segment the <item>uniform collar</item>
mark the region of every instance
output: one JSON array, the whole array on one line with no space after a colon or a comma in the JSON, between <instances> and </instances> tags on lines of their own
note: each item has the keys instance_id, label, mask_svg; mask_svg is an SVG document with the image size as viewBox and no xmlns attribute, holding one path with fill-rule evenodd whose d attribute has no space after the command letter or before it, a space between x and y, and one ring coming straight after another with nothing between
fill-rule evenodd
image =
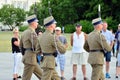
<instances>
[{"instance_id":1,"label":"uniform collar","mask_svg":"<svg viewBox=\"0 0 120 80\"><path fill-rule=\"evenodd\" d=\"M28 28L33 31L34 33L35 31L36 30L31 27Z\"/></svg>"},{"instance_id":2,"label":"uniform collar","mask_svg":"<svg viewBox=\"0 0 120 80\"><path fill-rule=\"evenodd\" d=\"M45 32L53 34L52 33L51 31L46 29L46 31Z\"/></svg>"},{"instance_id":3,"label":"uniform collar","mask_svg":"<svg viewBox=\"0 0 120 80\"><path fill-rule=\"evenodd\" d=\"M102 31L98 30L94 29L96 30L93 31L101 33L100 32Z\"/></svg>"}]
</instances>

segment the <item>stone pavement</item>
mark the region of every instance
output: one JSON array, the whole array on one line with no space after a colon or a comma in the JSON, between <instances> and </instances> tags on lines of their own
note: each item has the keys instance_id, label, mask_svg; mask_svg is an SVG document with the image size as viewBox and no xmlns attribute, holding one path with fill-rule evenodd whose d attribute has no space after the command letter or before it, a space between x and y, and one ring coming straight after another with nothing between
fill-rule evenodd
<instances>
[{"instance_id":1,"label":"stone pavement","mask_svg":"<svg viewBox=\"0 0 120 80\"><path fill-rule=\"evenodd\" d=\"M13 65L12 54L10 52L6 53L4 52L0 52L0 80L12 80L12 69ZM70 64L71 56L71 51L67 51L66 55L65 53L66 57L66 61L65 72L65 76L66 80L70 80L70 79L72 76L72 65ZM115 72L116 66L115 68L116 58L114 57L112 57L111 66L110 71L111 79L105 79L108 80L120 80L120 77L119 79L115 79ZM82 74L81 67L79 64L78 69L77 76L77 80L83 80L83 75ZM86 67L87 69L87 76L89 79L90 80L91 74L91 67L88 63ZM36 76L33 75L31 80L38 80L36 77ZM104 71L105 73L105 68ZM22 68L23 70L23 67Z\"/></svg>"}]
</instances>

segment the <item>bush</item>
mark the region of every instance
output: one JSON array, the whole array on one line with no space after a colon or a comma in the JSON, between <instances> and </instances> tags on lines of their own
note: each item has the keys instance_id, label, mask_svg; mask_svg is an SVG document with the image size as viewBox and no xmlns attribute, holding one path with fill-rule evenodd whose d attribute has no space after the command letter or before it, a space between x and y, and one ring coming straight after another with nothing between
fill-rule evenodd
<instances>
[{"instance_id":1,"label":"bush","mask_svg":"<svg viewBox=\"0 0 120 80\"><path fill-rule=\"evenodd\" d=\"M94 28L91 22L92 21L82 20L79 22L76 23L80 23L82 26L82 31L84 31L86 33L90 33ZM71 33L75 32L75 24L67 24L69 25L65 25L65 33Z\"/></svg>"},{"instance_id":2,"label":"bush","mask_svg":"<svg viewBox=\"0 0 120 80\"><path fill-rule=\"evenodd\" d=\"M69 25L65 25L65 33L73 33L75 30L75 26L71 24L67 24Z\"/></svg>"},{"instance_id":3,"label":"bush","mask_svg":"<svg viewBox=\"0 0 120 80\"><path fill-rule=\"evenodd\" d=\"M86 33L90 33L94 28L91 22L92 21L82 20L80 22L82 26L82 31L84 31Z\"/></svg>"},{"instance_id":4,"label":"bush","mask_svg":"<svg viewBox=\"0 0 120 80\"><path fill-rule=\"evenodd\" d=\"M108 23L108 29L112 29L114 33L115 31L116 33L117 28L119 23L115 20L114 21L112 17L108 17L104 20Z\"/></svg>"},{"instance_id":5,"label":"bush","mask_svg":"<svg viewBox=\"0 0 120 80\"><path fill-rule=\"evenodd\" d=\"M27 26L20 26L19 29L19 31L23 32L25 30L29 27Z\"/></svg>"},{"instance_id":6,"label":"bush","mask_svg":"<svg viewBox=\"0 0 120 80\"><path fill-rule=\"evenodd\" d=\"M84 20L79 21L81 22L76 22L79 23L82 25L82 31L88 34L89 33L94 29L93 24L92 26L92 21ZM108 17L104 20L108 23L108 29L113 29L114 32L116 32L118 24L119 24L115 19L114 21L112 17ZM73 33L75 30L75 25L73 24L67 24L69 25L65 25L65 33Z\"/></svg>"}]
</instances>

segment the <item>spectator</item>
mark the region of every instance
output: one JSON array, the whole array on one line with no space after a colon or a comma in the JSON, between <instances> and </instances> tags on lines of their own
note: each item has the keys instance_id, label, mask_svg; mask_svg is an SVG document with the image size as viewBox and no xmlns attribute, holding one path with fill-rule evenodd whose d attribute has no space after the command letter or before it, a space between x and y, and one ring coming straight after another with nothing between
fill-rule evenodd
<instances>
[{"instance_id":1,"label":"spectator","mask_svg":"<svg viewBox=\"0 0 120 80\"><path fill-rule=\"evenodd\" d=\"M78 24L76 24L76 28L75 26L76 30L76 32L75 32L71 35L71 39L72 53L71 62L73 65L73 76L72 80L76 80L77 66L77 65L81 64L79 65L82 65L82 71L84 78L82 79L87 80L86 73L86 66L88 57L88 53L85 51L83 47L86 39L86 35L82 30L82 25Z\"/></svg>"},{"instance_id":2,"label":"spectator","mask_svg":"<svg viewBox=\"0 0 120 80\"><path fill-rule=\"evenodd\" d=\"M115 36L117 44L117 55L115 56L117 56L116 69L116 78L118 78L118 76L120 73L120 44L119 46L120 42L120 23L118 26L118 30Z\"/></svg>"},{"instance_id":3,"label":"spectator","mask_svg":"<svg viewBox=\"0 0 120 80\"><path fill-rule=\"evenodd\" d=\"M114 40L113 35L107 28L108 26L107 22L103 22L103 26L102 33L105 37L105 39L106 39L108 44L112 47L113 47ZM111 55L111 51L107 52L106 52L105 56L104 54L106 61L106 73L105 77L107 78L111 78L110 74L109 73L110 67Z\"/></svg>"},{"instance_id":4,"label":"spectator","mask_svg":"<svg viewBox=\"0 0 120 80\"><path fill-rule=\"evenodd\" d=\"M65 80L64 75L64 70L66 58L65 60L65 54L58 54L57 57L57 67L59 63L61 75L61 80ZM64 38L66 37L61 34L61 28L60 27L56 27L55 30L56 35L59 40L66 46L66 49L68 47L67 40L68 39Z\"/></svg>"},{"instance_id":5,"label":"spectator","mask_svg":"<svg viewBox=\"0 0 120 80\"><path fill-rule=\"evenodd\" d=\"M110 29L111 32L113 36L114 40L112 50L113 56L115 56L115 35L112 29Z\"/></svg>"},{"instance_id":6,"label":"spectator","mask_svg":"<svg viewBox=\"0 0 120 80\"><path fill-rule=\"evenodd\" d=\"M19 70L22 62L21 63L22 58L22 54L20 53L19 42L20 44L19 36L19 32L18 28L14 28L16 29L13 29L13 33L14 35L11 40L12 48L13 57L14 61L13 74L13 80L17 80L17 78L21 78L22 77L18 75Z\"/></svg>"}]
</instances>

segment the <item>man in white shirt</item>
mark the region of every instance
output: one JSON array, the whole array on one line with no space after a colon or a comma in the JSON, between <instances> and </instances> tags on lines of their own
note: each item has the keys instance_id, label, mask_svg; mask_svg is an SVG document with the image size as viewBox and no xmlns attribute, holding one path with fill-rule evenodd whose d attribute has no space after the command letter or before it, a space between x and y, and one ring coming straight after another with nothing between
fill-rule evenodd
<instances>
[{"instance_id":1,"label":"man in white shirt","mask_svg":"<svg viewBox=\"0 0 120 80\"><path fill-rule=\"evenodd\" d=\"M78 64L82 65L82 70L84 78L84 80L88 80L86 76L86 66L88 57L88 53L85 51L83 47L86 39L86 34L85 33L80 30L82 30L82 26L80 24L76 24L76 32L75 32L71 35L71 39L72 53L71 62L73 65L73 76L72 80L76 80L77 65L80 65Z\"/></svg>"}]
</instances>

